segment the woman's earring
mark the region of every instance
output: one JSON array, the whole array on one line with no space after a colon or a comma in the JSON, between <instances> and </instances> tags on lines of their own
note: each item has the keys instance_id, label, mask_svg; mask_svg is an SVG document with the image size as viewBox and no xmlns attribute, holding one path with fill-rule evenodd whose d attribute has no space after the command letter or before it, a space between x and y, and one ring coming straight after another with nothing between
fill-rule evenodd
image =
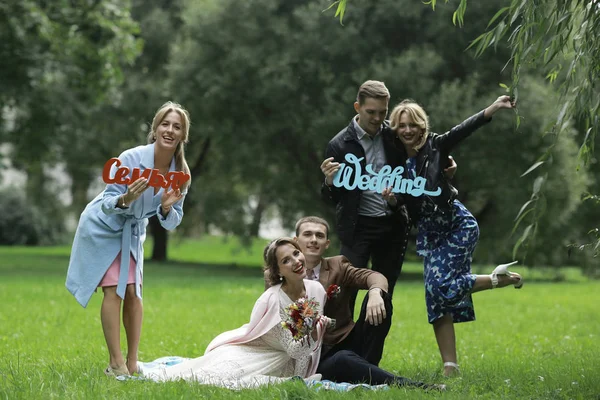
<instances>
[{"instance_id":1,"label":"woman's earring","mask_svg":"<svg viewBox=\"0 0 600 400\"><path fill-rule=\"evenodd\" d=\"M279 277L279 281L283 281L283 276L280 275Z\"/></svg>"}]
</instances>

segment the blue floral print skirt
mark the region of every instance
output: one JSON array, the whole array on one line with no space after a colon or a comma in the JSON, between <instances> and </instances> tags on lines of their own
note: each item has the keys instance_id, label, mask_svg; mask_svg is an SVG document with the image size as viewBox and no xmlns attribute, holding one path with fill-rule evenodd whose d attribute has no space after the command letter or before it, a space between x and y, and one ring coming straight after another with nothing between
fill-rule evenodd
<instances>
[{"instance_id":1,"label":"blue floral print skirt","mask_svg":"<svg viewBox=\"0 0 600 400\"><path fill-rule=\"evenodd\" d=\"M426 303L429 323L432 323L447 314L451 315L455 323L475 320L475 314L472 299L470 292L475 282L476 277L471 272L472 255L479 239L479 228L476 220L463 204L456 199L449 211L443 212L435 208L431 201L424 201L421 206L421 217L417 225L418 230L417 243L417 253L424 257L424 274Z\"/></svg>"}]
</instances>

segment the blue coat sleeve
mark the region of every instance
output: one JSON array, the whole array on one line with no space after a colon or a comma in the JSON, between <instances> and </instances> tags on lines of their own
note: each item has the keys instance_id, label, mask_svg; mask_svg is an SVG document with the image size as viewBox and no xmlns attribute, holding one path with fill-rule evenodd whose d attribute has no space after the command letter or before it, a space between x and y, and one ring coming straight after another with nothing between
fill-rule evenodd
<instances>
[{"instance_id":1,"label":"blue coat sleeve","mask_svg":"<svg viewBox=\"0 0 600 400\"><path fill-rule=\"evenodd\" d=\"M184 194L183 198L174 204L169 212L166 217L163 217L161 210L161 206L159 205L156 211L158 220L163 227L167 230L172 230L176 228L181 222L184 214L183 211L183 205L185 198L186 194Z\"/></svg>"},{"instance_id":2,"label":"blue coat sleeve","mask_svg":"<svg viewBox=\"0 0 600 400\"><path fill-rule=\"evenodd\" d=\"M120 214L131 215L132 213L131 207L125 208L121 208L117 207L117 203L121 195L125 194L127 190L127 185L112 183L107 185L103 193L103 196L101 208L104 213L108 215L115 214ZM120 167L126 166L131 170L136 167L140 167L140 158L133 148L122 153L118 158L122 163ZM116 165L113 165L110 172L110 176L114 176L117 169Z\"/></svg>"}]
</instances>

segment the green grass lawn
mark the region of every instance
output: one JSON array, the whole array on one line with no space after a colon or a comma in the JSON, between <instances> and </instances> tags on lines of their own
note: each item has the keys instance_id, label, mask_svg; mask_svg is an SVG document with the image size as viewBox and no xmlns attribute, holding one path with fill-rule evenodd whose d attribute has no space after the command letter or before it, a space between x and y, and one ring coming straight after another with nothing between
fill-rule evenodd
<instances>
[{"instance_id":1,"label":"green grass lawn","mask_svg":"<svg viewBox=\"0 0 600 400\"><path fill-rule=\"evenodd\" d=\"M344 393L317 392L297 382L264 389L236 392L182 382L160 383L135 381L121 382L107 378L101 373L109 361L99 319L101 294L94 295L87 309L82 309L63 286L69 255L55 248L39 249L0 248L0 398L12 399L53 398L65 399L110 398L244 398L257 399L344 398L437 398L462 399L468 398L599 399L600 395L600 284L579 280L560 283L528 282L522 290L504 289L475 294L477 321L456 326L462 377L448 380L440 376L441 364L432 329L426 321L422 283L415 280L399 280L395 295L393 325L386 344L382 367L406 376L428 382L447 383L450 389L444 393L427 393L413 389L394 388L384 392L356 392ZM166 355L199 356L213 337L221 332L238 327L247 321L254 302L262 291L262 277L259 268L203 267L178 263L146 263L144 303L145 309L140 359L147 361Z\"/></svg>"},{"instance_id":2,"label":"green grass lawn","mask_svg":"<svg viewBox=\"0 0 600 400\"><path fill-rule=\"evenodd\" d=\"M173 237L169 239L168 256L171 264L202 264L206 265L228 267L261 268L263 249L270 240L257 238L253 239L249 246L243 246L238 238L232 237L210 236L206 235L201 238L183 238ZM541 268L530 269L519 266L518 271L531 279L545 281L566 280L572 282L586 281L578 268L572 267L559 269ZM42 257L68 257L71 250L70 244L63 246L48 246L30 247L22 246L0 247L0 257L17 257L35 255ZM421 279L423 269L421 260L415 256L414 244L410 244L407 252L409 259L418 261L405 261L403 267L403 274L408 277ZM477 273L490 273L494 266L489 265L474 265L473 270ZM146 259L152 255L152 240L149 236L144 244ZM326 256L332 256L338 254L339 249L333 246L327 251ZM505 263L511 260L500 260Z\"/></svg>"}]
</instances>

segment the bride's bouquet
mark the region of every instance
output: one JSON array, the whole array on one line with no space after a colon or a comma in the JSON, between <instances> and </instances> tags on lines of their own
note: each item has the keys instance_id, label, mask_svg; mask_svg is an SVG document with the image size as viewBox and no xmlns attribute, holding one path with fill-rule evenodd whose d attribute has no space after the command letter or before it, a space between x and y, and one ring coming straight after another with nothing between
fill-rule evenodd
<instances>
[{"instance_id":1,"label":"bride's bouquet","mask_svg":"<svg viewBox=\"0 0 600 400\"><path fill-rule=\"evenodd\" d=\"M301 340L306 339L309 344L310 342L310 334L312 331L320 316L318 311L319 303L313 298L302 297L284 309L285 313L285 317L282 323L282 327L289 329L292 335L295 340Z\"/></svg>"}]
</instances>

